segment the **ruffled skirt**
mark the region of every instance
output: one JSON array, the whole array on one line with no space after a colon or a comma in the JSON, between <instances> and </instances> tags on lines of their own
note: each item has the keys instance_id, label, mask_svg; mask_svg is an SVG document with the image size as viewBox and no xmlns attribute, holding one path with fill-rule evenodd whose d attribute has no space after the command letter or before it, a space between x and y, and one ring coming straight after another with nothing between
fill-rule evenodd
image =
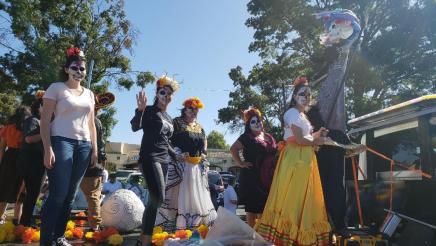
<instances>
[{"instance_id":1,"label":"ruffled skirt","mask_svg":"<svg viewBox=\"0 0 436 246\"><path fill-rule=\"evenodd\" d=\"M166 187L166 193L164 202L158 211L155 226L162 226L165 231L172 232L181 229L195 229L202 224L211 226L216 218L217 214L212 203L208 183L207 174L203 164L177 163L171 162L168 167L168 175Z\"/></svg>"},{"instance_id":2,"label":"ruffled skirt","mask_svg":"<svg viewBox=\"0 0 436 246\"><path fill-rule=\"evenodd\" d=\"M273 181L264 211L261 218L256 225L256 229L260 235L275 245L329 245L329 233L331 229L329 224L325 206L316 157L312 146L303 146L292 143L287 143L280 155L274 175Z\"/></svg>"}]
</instances>

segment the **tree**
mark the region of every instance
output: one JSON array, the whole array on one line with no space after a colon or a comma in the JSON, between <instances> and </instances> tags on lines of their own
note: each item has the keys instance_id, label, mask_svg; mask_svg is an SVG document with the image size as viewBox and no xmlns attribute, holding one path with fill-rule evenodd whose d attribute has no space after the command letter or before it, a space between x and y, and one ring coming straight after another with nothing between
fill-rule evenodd
<instances>
[{"instance_id":1,"label":"tree","mask_svg":"<svg viewBox=\"0 0 436 246\"><path fill-rule=\"evenodd\" d=\"M338 8L347 8L353 10L360 18L363 31L361 39L356 42L355 51L348 69L348 78L346 82L346 104L349 117L362 115L386 106L425 94L436 92L436 67L434 61L436 51L434 47L436 34L432 16L436 15L436 5L430 0L413 1L409 0L392 1L386 0L376 0L364 1L352 0L332 1L328 0L312 1L286 0L252 0L246 5L251 16L245 24L255 30L253 42L249 45L249 51L258 53L263 61L251 69L246 76L242 73L242 68L238 66L230 71L229 76L233 81L235 90L229 94L230 98L228 106L219 110L219 122L229 124L229 128L234 131L240 130L243 125L239 111L255 105L264 113L266 124L275 137L280 137L280 132L283 126L282 117L287 108L287 99L291 91L289 87L295 77L305 75L310 78L312 87L316 90L324 79L330 65L337 56L336 47L326 48L320 45L318 39L322 26L321 22L314 19L313 13Z\"/></svg>"},{"instance_id":2,"label":"tree","mask_svg":"<svg viewBox=\"0 0 436 246\"><path fill-rule=\"evenodd\" d=\"M8 26L0 28L0 43L9 51L0 57L0 78L7 78L0 89L7 91L16 91L18 95L22 97L24 103L28 103L33 97L33 93L39 89L46 89L51 82L60 81L60 71L64 61L66 49L72 46L81 47L84 51L89 64L92 59L94 63L91 81L91 89L95 92L105 91L110 83L115 84L120 88L130 89L134 84L144 84L144 72L130 70L130 60L125 54L132 51L132 46L136 37L136 32L126 17L124 10L124 0L93 0L89 1L75 0L45 1L23 0L8 0L0 3L0 11ZM111 116L115 113L114 109L109 109L104 111L107 122L105 128L110 132L114 123ZM10 46L8 40L12 39L17 47Z\"/></svg>"},{"instance_id":3,"label":"tree","mask_svg":"<svg viewBox=\"0 0 436 246\"><path fill-rule=\"evenodd\" d=\"M229 147L226 143L223 134L213 130L214 131L211 131L207 137L207 140L208 148L213 149L228 149Z\"/></svg>"},{"instance_id":4,"label":"tree","mask_svg":"<svg viewBox=\"0 0 436 246\"><path fill-rule=\"evenodd\" d=\"M18 101L16 99L16 95L12 94L2 93L0 93L0 126L5 125L5 124L9 118L15 111L18 105Z\"/></svg>"}]
</instances>

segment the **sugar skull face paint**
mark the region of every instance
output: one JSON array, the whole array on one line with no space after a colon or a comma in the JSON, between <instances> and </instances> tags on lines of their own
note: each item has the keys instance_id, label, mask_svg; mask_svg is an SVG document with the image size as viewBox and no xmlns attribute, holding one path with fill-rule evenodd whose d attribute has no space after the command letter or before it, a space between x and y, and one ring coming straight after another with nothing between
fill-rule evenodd
<instances>
[{"instance_id":1,"label":"sugar skull face paint","mask_svg":"<svg viewBox=\"0 0 436 246\"><path fill-rule=\"evenodd\" d=\"M159 88L157 92L157 98L160 103L165 104L169 104L167 103L171 102L173 92L171 88L167 86L161 88Z\"/></svg>"},{"instance_id":2,"label":"sugar skull face paint","mask_svg":"<svg viewBox=\"0 0 436 246\"><path fill-rule=\"evenodd\" d=\"M302 86L304 87L301 87L297 93L296 92L295 99L297 104L305 107L309 106L311 93L310 88L306 86Z\"/></svg>"},{"instance_id":3,"label":"sugar skull face paint","mask_svg":"<svg viewBox=\"0 0 436 246\"><path fill-rule=\"evenodd\" d=\"M251 118L249 124L250 122L250 128L253 132L254 131L258 132L262 130L263 126L263 124L261 120L256 116L255 116Z\"/></svg>"},{"instance_id":4,"label":"sugar skull face paint","mask_svg":"<svg viewBox=\"0 0 436 246\"><path fill-rule=\"evenodd\" d=\"M85 78L86 74L86 65L84 61L74 61L76 62L72 62L69 67L65 69L69 79L72 79L76 81L80 82Z\"/></svg>"}]
</instances>

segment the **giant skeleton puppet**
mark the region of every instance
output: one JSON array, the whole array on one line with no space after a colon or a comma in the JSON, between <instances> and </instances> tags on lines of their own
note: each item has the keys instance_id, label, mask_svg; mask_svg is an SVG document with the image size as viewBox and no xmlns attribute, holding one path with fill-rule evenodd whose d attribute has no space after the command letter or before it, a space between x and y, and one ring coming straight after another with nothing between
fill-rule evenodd
<instances>
[{"instance_id":1,"label":"giant skeleton puppet","mask_svg":"<svg viewBox=\"0 0 436 246\"><path fill-rule=\"evenodd\" d=\"M315 14L315 16L323 21L324 25L324 31L320 37L321 45L337 47L338 52L338 56L330 66L325 80L322 84L319 92L317 108L319 112L315 108L308 113L309 118L315 128L326 127L329 131L328 136L332 139L337 146L347 146L351 143L346 134L345 95L345 81L346 71L352 45L358 38L361 30L358 19L352 11L348 10L335 10ZM335 230L340 231L345 228L346 194L344 184L344 174L345 148L330 146L322 146L317 153L317 157L327 210L332 226Z\"/></svg>"}]
</instances>

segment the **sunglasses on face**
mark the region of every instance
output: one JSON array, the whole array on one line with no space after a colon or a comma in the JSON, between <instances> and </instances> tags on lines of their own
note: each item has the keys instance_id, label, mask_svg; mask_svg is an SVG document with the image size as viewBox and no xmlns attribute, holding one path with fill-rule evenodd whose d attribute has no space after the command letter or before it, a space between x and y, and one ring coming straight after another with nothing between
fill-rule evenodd
<instances>
[{"instance_id":1,"label":"sunglasses on face","mask_svg":"<svg viewBox=\"0 0 436 246\"><path fill-rule=\"evenodd\" d=\"M83 72L84 71L87 69L85 67L71 66L69 68L74 71L79 71L79 70Z\"/></svg>"}]
</instances>

